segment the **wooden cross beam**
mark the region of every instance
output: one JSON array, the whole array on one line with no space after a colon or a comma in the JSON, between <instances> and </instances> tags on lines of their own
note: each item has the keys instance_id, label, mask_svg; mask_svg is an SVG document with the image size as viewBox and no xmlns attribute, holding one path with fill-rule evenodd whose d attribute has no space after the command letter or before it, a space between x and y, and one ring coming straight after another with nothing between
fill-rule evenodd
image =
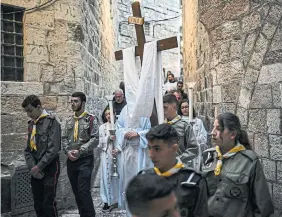
<instances>
[{"instance_id":1,"label":"wooden cross beam","mask_svg":"<svg viewBox=\"0 0 282 217\"><path fill-rule=\"evenodd\" d=\"M129 17L129 23L134 23L135 25L136 34L137 38L137 42L138 46L135 46L135 56L139 56L141 61L141 65L142 65L144 49L144 45L146 42L143 24L144 24L144 18L142 18L140 4L138 1L136 1L132 3L132 5L133 17ZM158 51L162 51L178 47L177 38L175 35L174 37L172 37L160 40L157 41L157 49ZM155 102L154 100L154 105L152 113L150 120L151 120L151 124L152 126L156 126L158 124L158 120L156 106ZM123 55L122 50L120 50L115 52L115 59L117 60L121 60L123 59Z\"/></svg>"}]
</instances>

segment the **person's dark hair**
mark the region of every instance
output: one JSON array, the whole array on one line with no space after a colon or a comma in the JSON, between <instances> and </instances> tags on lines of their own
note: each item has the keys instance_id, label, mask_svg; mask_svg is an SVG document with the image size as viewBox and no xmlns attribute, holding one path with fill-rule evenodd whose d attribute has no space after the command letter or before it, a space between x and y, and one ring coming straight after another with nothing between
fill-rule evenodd
<instances>
[{"instance_id":1,"label":"person's dark hair","mask_svg":"<svg viewBox=\"0 0 282 217\"><path fill-rule=\"evenodd\" d=\"M178 144L179 138L179 136L176 130L171 125L164 123L151 128L147 134L146 135L146 139L150 141L157 140L164 140L169 145Z\"/></svg>"},{"instance_id":2,"label":"person's dark hair","mask_svg":"<svg viewBox=\"0 0 282 217\"><path fill-rule=\"evenodd\" d=\"M237 134L237 135L235 139L236 144L238 142L243 145L244 145L246 149L251 149L251 146L249 142L248 136L246 132L246 131L241 129L241 124L239 119L238 116L232 113L228 112L227 112L219 115L218 115L216 119L217 119L220 127L220 131L223 132L226 128L231 131L235 131Z\"/></svg>"},{"instance_id":3,"label":"person's dark hair","mask_svg":"<svg viewBox=\"0 0 282 217\"><path fill-rule=\"evenodd\" d=\"M178 102L176 96L170 93L169 93L163 96L163 103L174 104L178 105Z\"/></svg>"},{"instance_id":4,"label":"person's dark hair","mask_svg":"<svg viewBox=\"0 0 282 217\"><path fill-rule=\"evenodd\" d=\"M154 174L148 174L144 173L146 174L141 174L134 177L129 183L126 190L126 198L128 205L129 210L133 215L142 216L148 216L149 205L152 200L159 199L170 195L173 191L173 187L164 177Z\"/></svg>"},{"instance_id":5,"label":"person's dark hair","mask_svg":"<svg viewBox=\"0 0 282 217\"><path fill-rule=\"evenodd\" d=\"M22 103L22 107L24 108L29 105L29 104L35 108L37 108L38 104L39 105L41 106L41 102L39 98L35 95L30 95L26 97Z\"/></svg>"},{"instance_id":6,"label":"person's dark hair","mask_svg":"<svg viewBox=\"0 0 282 217\"><path fill-rule=\"evenodd\" d=\"M177 84L182 84L183 86L183 82L182 81L178 81Z\"/></svg>"},{"instance_id":7,"label":"person's dark hair","mask_svg":"<svg viewBox=\"0 0 282 217\"><path fill-rule=\"evenodd\" d=\"M174 79L174 74L172 73L167 76L171 75Z\"/></svg>"},{"instance_id":8,"label":"person's dark hair","mask_svg":"<svg viewBox=\"0 0 282 217\"><path fill-rule=\"evenodd\" d=\"M106 123L107 121L105 113L108 109L109 111L109 105L106 107L105 108L103 111L102 115L102 119L103 123Z\"/></svg>"},{"instance_id":9,"label":"person's dark hair","mask_svg":"<svg viewBox=\"0 0 282 217\"><path fill-rule=\"evenodd\" d=\"M183 114L181 110L181 107L183 103L188 103L189 106L189 100L185 99L186 100L182 100L179 104L179 108L178 112L179 110L179 115L181 115L182 117ZM193 118L197 117L196 116L195 108L193 106Z\"/></svg>"},{"instance_id":10,"label":"person's dark hair","mask_svg":"<svg viewBox=\"0 0 282 217\"><path fill-rule=\"evenodd\" d=\"M86 102L86 95L82 92L74 92L72 95L72 97L79 97L81 101L82 102Z\"/></svg>"},{"instance_id":11,"label":"person's dark hair","mask_svg":"<svg viewBox=\"0 0 282 217\"><path fill-rule=\"evenodd\" d=\"M123 90L124 96L125 94L125 85L123 81L121 81L119 85L119 88Z\"/></svg>"}]
</instances>

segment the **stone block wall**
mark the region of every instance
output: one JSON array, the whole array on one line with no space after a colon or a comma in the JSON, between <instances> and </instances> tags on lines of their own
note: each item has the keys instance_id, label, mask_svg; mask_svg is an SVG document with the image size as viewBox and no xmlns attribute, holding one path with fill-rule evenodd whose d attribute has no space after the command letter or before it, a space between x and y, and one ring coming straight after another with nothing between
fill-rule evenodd
<instances>
[{"instance_id":1,"label":"stone block wall","mask_svg":"<svg viewBox=\"0 0 282 217\"><path fill-rule=\"evenodd\" d=\"M282 21L282 1L232 0L228 1L222 0L191 0L190 2L197 10L194 16L187 14L190 10L187 3L183 10L185 22L188 23L184 37L184 47L186 51L184 58L186 67L185 76L186 81L196 81L195 94L195 106L200 115L205 116L210 130L214 119L219 113L228 111L236 113L240 118L243 127L247 130L254 149L261 158L276 210L275 216L282 216L282 183L281 179L282 135L281 128L282 96Z\"/></svg>"},{"instance_id":2,"label":"stone block wall","mask_svg":"<svg viewBox=\"0 0 282 217\"><path fill-rule=\"evenodd\" d=\"M1 158L2 177L6 178L10 176L14 167L25 163L23 155L23 150L26 145L28 117L21 107L21 103L27 95L34 94L39 96L45 109L55 114L64 128L65 120L72 112L69 104L70 96L74 91L84 91L87 96L87 110L100 118L106 103L103 95L110 94L118 87L119 80L113 52L116 50L115 29L111 13L112 6L109 1L95 0L57 0L38 10L26 12L24 16L24 82L1 82L1 137ZM66 209L75 205L74 198L71 191L66 172L66 157L62 154L61 159L62 165L58 193L58 204L60 209ZM2 0L2 3L14 6L19 6L27 9L35 7L47 2L47 0L30 0L26 1L18 0ZM96 160L94 176L98 170L99 162L99 153L95 153ZM6 199L2 197L2 201Z\"/></svg>"},{"instance_id":3,"label":"stone block wall","mask_svg":"<svg viewBox=\"0 0 282 217\"><path fill-rule=\"evenodd\" d=\"M174 36L180 36L181 16L180 4L178 0L141 0L141 15L145 18L145 22L150 20L149 24L148 33L145 32L146 42L154 40L166 38ZM118 24L118 47L121 49L127 48L131 46L137 45L136 34L134 25L129 25L127 22L129 16L133 16L131 6L132 0L117 0ZM181 69L179 57L180 57L180 48L176 48L162 52L162 59L163 67L167 70L165 71L171 70L178 78ZM179 16L178 18L171 20L159 22L155 22L152 20L161 20L169 18L175 17ZM119 64L120 69L120 73L123 78L122 67L122 60Z\"/></svg>"}]
</instances>

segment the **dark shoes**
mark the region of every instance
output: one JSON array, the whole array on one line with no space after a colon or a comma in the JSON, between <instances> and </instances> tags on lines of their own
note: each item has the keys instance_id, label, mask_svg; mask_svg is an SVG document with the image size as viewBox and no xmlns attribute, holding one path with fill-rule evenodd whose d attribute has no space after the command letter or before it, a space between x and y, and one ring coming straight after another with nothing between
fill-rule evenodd
<instances>
[{"instance_id":1,"label":"dark shoes","mask_svg":"<svg viewBox=\"0 0 282 217\"><path fill-rule=\"evenodd\" d=\"M104 203L104 205L102 209L102 212L106 212L109 211L110 207L109 205L108 207L108 203Z\"/></svg>"}]
</instances>

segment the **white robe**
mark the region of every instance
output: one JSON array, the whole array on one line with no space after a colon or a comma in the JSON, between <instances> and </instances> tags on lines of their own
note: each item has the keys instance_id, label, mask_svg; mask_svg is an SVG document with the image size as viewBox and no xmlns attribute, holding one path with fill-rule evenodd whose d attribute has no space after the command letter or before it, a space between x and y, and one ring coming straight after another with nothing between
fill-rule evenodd
<instances>
[{"instance_id":1,"label":"white robe","mask_svg":"<svg viewBox=\"0 0 282 217\"><path fill-rule=\"evenodd\" d=\"M102 124L99 128L99 145L98 147L102 149L101 156L101 163L100 165L101 169L100 190L100 196L103 203L108 203L109 206L118 202L118 190L119 178L112 178L111 176L113 171L112 158L112 152L113 148L112 146L112 142L108 143L108 138L110 135L109 131L111 127L109 122Z\"/></svg>"},{"instance_id":2,"label":"white robe","mask_svg":"<svg viewBox=\"0 0 282 217\"><path fill-rule=\"evenodd\" d=\"M191 124L193 126L193 130L199 147L199 153L198 157L193 160L194 168L198 170L200 170L200 168L202 160L202 153L207 147L207 132L205 128L202 120L198 118L193 118ZM187 121L188 123L189 121L189 117L187 116L182 116L182 119Z\"/></svg>"},{"instance_id":3,"label":"white robe","mask_svg":"<svg viewBox=\"0 0 282 217\"><path fill-rule=\"evenodd\" d=\"M149 118L140 118L138 123L132 128L128 128L128 119L129 121L127 106L125 106L121 112L118 120L116 124L117 147L121 152L119 156L120 157L118 166L121 174L120 179L119 187L120 185L119 200L119 208L125 208L126 199L125 196L125 192L127 185L132 178L140 171L144 169L153 166L147 152L147 141L145 137L146 133L147 133L151 126ZM130 140L125 139L124 136L127 132L133 132L133 131L138 133L140 137Z\"/></svg>"}]
</instances>

